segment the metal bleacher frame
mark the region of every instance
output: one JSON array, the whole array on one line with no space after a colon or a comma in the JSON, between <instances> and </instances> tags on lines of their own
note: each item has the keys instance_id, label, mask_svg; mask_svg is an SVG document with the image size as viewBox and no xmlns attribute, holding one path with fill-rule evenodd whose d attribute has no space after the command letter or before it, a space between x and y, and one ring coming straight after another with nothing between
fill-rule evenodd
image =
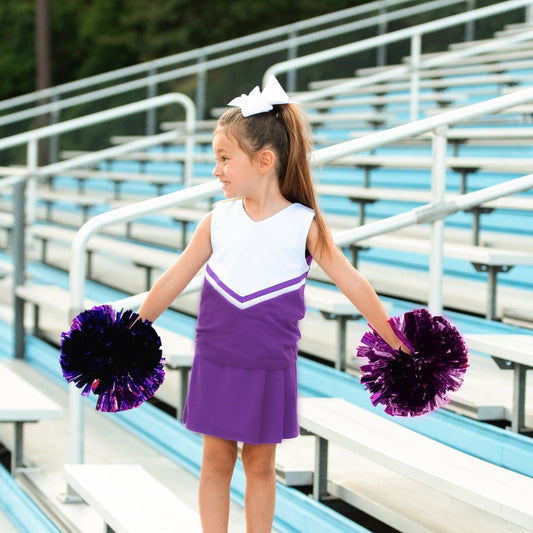
<instances>
[{"instance_id":1,"label":"metal bleacher frame","mask_svg":"<svg viewBox=\"0 0 533 533\"><path fill-rule=\"evenodd\" d=\"M464 195L452 201L444 202L444 191L446 132L445 126L457 123L511 106L533 101L533 89L525 89L495 99L448 112L381 132L372 133L364 137L321 149L314 154L312 165L318 165L351 154L377 147L392 141L418 135L427 131L435 131L433 176L436 185L433 203L400 215L340 233L335 238L338 245L344 246L386 231L424 222L432 222L433 228L430 275L433 280L429 303L431 310L438 311L442 308L441 282L442 274L442 219L459 210L463 210L492 199L532 188L533 175L528 175L489 188ZM72 245L72 259L70 271L71 283L70 307L72 316L83 310L83 289L86 272L85 247L90 235L107 225L121 221L131 220L176 204L213 196L221 189L219 183L214 181L127 206L94 217L81 227ZM23 244L24 227L19 227L24 217L24 177L16 185L19 211L15 218L14 246L19 252L14 254L17 262L14 270L22 275L16 280L16 285L23 283ZM72 448L79 450L72 462L82 462L83 447L80 443ZM78 411L82 401L77 394L73 396L73 411ZM43 167L37 171L40 176L48 175L56 171ZM19 324L15 329L20 347L23 327ZM74 438L79 438L81 431L73 431ZM42 131L34 135L44 135Z\"/></svg>"}]
</instances>

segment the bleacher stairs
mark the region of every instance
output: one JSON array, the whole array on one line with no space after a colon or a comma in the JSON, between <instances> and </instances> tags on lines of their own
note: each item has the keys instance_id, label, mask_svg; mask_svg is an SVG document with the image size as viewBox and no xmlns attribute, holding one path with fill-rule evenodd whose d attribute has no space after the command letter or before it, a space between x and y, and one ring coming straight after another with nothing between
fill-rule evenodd
<instances>
[{"instance_id":1,"label":"bleacher stairs","mask_svg":"<svg viewBox=\"0 0 533 533\"><path fill-rule=\"evenodd\" d=\"M375 523L393 531L417 532L496 531L521 533L533 529L531 512L507 498L519 486L482 493L484 472L513 484L518 478L529 491L532 473L502 464L485 449L456 451L451 435L422 436L412 430L402 449L391 447L379 460L366 443L362 454L359 440L377 438L383 445L393 434L408 434L390 420L386 424L367 403L357 407L349 400L305 398L306 412L302 427L330 441L327 477L317 467L325 448L315 447L315 437L306 436L280 446L276 467L280 482L308 494L314 482L323 501L338 499L373 516ZM37 361L42 341L56 350L60 336L69 326L67 278L72 240L77 229L94 213L182 188L183 141L59 174L37 189L36 221L29 229L27 281L13 289L12 234L13 219L11 190L0 189L0 322L10 324L13 293L26 301L26 325L32 364L47 369L47 379L32 369L19 371L27 380L44 389L66 410L67 400L52 362ZM474 213L455 214L446 221L445 240L444 313L454 318L465 333L532 334L533 227L531 223L532 191L496 201ZM430 136L425 136L334 162L320 169L317 190L330 227L334 232L430 202ZM194 228L214 199L191 206L181 206L132 223L118 225L90 239L87 252L91 285L86 302L87 308L97 302L93 294L128 295L145 291L186 245ZM529 108L518 108L449 131L448 195L457 195L533 171ZM302 397L310 392L333 396L308 376L306 365L320 365L340 390L347 384L360 396L360 364L352 354L368 325L315 266L307 289L308 313L302 324ZM464 59L464 63L420 72L421 112L426 116L533 84L533 38L512 50ZM473 436L484 424L496 429L491 437L501 447L516 446L531 463L533 455L530 433L533 423L533 388L526 387L523 435L509 431L515 386L510 372L498 367L488 353L472 352L465 382L445 409L451 420L463 421ZM383 298L391 315L426 303L429 291L427 268L429 226L419 226L360 242L357 265ZM86 493L87 503L59 504L56 497L64 485L63 469L66 453L67 420L35 423L25 453L39 468L20 476L20 482L64 530L89 533L111 519L97 486ZM402 78L357 89L336 98L305 103L318 147L403 123L409 115L408 80ZM186 507L195 508L197 464L191 459L161 452L162 446L146 428L148 444L124 428L133 422L116 423L86 408L88 457L91 463L141 464L175 493ZM162 336L169 377L156 396L157 405L180 418L193 351L193 328L198 306L198 290L177 298L158 330ZM195 183L210 177L211 157L207 149L214 120L198 123L199 150L195 162ZM491 277L485 273L492 266L498 268L497 306L489 314ZM337 427L330 429L327 412L318 423L314 418L324 405L333 405ZM242 509L232 503L232 528L245 530ZM429 450L435 453L437 474L419 463ZM308 87L312 91L344 80L315 80ZM366 428L362 437L356 418L363 407ZM452 482L446 476L443 456L454 473ZM354 76L374 74L378 69L358 69ZM184 124L165 122L161 129L181 128ZM131 139L126 134L110 139L111 144ZM60 154L68 158L86 152L81 149ZM4 426L0 426L0 439L10 441ZM419 456L405 459L409 445ZM180 422L173 417L171 429L179 432ZM439 427L439 413L429 421ZM10 353L7 344L0 353L5 357ZM396 430L379 434L385 425ZM292 492L282 498L298 501ZM81 472L75 482L84 484ZM521 26L508 31L525 31Z\"/></svg>"}]
</instances>

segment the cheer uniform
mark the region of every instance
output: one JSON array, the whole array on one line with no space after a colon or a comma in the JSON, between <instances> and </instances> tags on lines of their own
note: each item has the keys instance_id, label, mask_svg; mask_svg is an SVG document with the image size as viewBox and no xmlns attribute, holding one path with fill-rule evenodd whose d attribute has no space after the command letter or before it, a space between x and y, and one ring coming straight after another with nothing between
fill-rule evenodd
<instances>
[{"instance_id":1,"label":"cheer uniform","mask_svg":"<svg viewBox=\"0 0 533 533\"><path fill-rule=\"evenodd\" d=\"M255 221L246 213L242 199L218 202L212 213L211 230L212 254L207 263L196 328L196 346L187 401L185 406L183 419L187 428L200 433L253 444L278 442L298 435L296 362L300 333L298 323L305 314L304 289L312 257L306 252L306 242L314 211L298 203L293 203L265 220Z\"/></svg>"}]
</instances>

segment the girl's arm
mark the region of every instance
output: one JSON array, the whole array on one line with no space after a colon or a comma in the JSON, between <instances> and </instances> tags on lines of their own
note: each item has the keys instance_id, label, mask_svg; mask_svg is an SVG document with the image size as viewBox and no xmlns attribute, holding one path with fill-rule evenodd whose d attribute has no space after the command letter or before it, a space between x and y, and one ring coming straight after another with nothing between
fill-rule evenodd
<instances>
[{"instance_id":1,"label":"girl's arm","mask_svg":"<svg viewBox=\"0 0 533 533\"><path fill-rule=\"evenodd\" d=\"M307 238L307 248L317 263L334 283L346 296L387 343L394 349L400 348L407 353L411 352L398 338L388 322L389 317L384 307L369 281L352 266L341 251L335 244L329 233L329 245L326 249L318 247L318 225L313 221Z\"/></svg>"},{"instance_id":2,"label":"girl's arm","mask_svg":"<svg viewBox=\"0 0 533 533\"><path fill-rule=\"evenodd\" d=\"M155 282L138 312L141 318L154 322L184 289L207 261L212 252L210 231L211 219L211 212L199 224L189 244L181 254L174 264L167 269Z\"/></svg>"}]
</instances>

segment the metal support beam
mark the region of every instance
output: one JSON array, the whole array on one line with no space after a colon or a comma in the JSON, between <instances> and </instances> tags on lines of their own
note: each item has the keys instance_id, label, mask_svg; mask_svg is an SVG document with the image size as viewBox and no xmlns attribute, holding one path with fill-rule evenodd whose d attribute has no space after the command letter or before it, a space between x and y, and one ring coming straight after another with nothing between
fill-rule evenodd
<instances>
[{"instance_id":1,"label":"metal support beam","mask_svg":"<svg viewBox=\"0 0 533 533\"><path fill-rule=\"evenodd\" d=\"M338 352L336 361L335 366L338 370L344 371L346 368L346 326L347 322L351 317L343 315L339 315L337 318L337 340Z\"/></svg>"},{"instance_id":2,"label":"metal support beam","mask_svg":"<svg viewBox=\"0 0 533 533\"><path fill-rule=\"evenodd\" d=\"M431 229L431 246L429 272L430 286L429 292L428 305L432 313L441 315L443 306L442 290L443 268L444 219L441 218L432 222ZM434 132L432 144L433 165L432 170L432 197L434 205L439 205L443 203L445 198L446 174L447 126L440 126Z\"/></svg>"},{"instance_id":3,"label":"metal support beam","mask_svg":"<svg viewBox=\"0 0 533 533\"><path fill-rule=\"evenodd\" d=\"M156 124L156 108L151 108L146 110L146 118L145 135L152 135L156 134L157 127ZM153 68L148 71L148 75L147 98L152 98L156 96L158 90L157 83L154 79L157 73L157 69Z\"/></svg>"},{"instance_id":4,"label":"metal support beam","mask_svg":"<svg viewBox=\"0 0 533 533\"><path fill-rule=\"evenodd\" d=\"M411 71L410 104L410 120L415 122L418 118L419 108L419 96L420 74L421 44L421 33L416 33L411 38L411 61L410 65Z\"/></svg>"},{"instance_id":5,"label":"metal support beam","mask_svg":"<svg viewBox=\"0 0 533 533\"><path fill-rule=\"evenodd\" d=\"M327 495L327 483L328 461L328 441L320 436L316 436L315 451L315 465L313 481L313 498L319 501Z\"/></svg>"},{"instance_id":6,"label":"metal support beam","mask_svg":"<svg viewBox=\"0 0 533 533\"><path fill-rule=\"evenodd\" d=\"M515 432L520 432L525 427L525 406L526 384L526 374L527 368L523 365L515 363L514 365L513 382L513 411L511 425L511 430Z\"/></svg>"},{"instance_id":7,"label":"metal support beam","mask_svg":"<svg viewBox=\"0 0 533 533\"><path fill-rule=\"evenodd\" d=\"M195 100L196 108L196 118L199 120L203 120L205 118L206 93L207 91L207 71L203 68L199 69L196 76L197 80ZM207 60L207 55L202 55L197 59L197 64L201 66L204 65Z\"/></svg>"},{"instance_id":8,"label":"metal support beam","mask_svg":"<svg viewBox=\"0 0 533 533\"><path fill-rule=\"evenodd\" d=\"M14 421L14 445L11 462L11 474L15 476L16 471L23 466L23 428L24 422L20 421Z\"/></svg>"},{"instance_id":9,"label":"metal support beam","mask_svg":"<svg viewBox=\"0 0 533 533\"><path fill-rule=\"evenodd\" d=\"M18 297L16 290L18 286L23 284L25 280L25 193L26 180L23 178L15 184L14 191L14 215L13 238L14 276L13 288L14 322L14 352L15 358L24 358L25 354L24 306L24 300Z\"/></svg>"}]
</instances>

